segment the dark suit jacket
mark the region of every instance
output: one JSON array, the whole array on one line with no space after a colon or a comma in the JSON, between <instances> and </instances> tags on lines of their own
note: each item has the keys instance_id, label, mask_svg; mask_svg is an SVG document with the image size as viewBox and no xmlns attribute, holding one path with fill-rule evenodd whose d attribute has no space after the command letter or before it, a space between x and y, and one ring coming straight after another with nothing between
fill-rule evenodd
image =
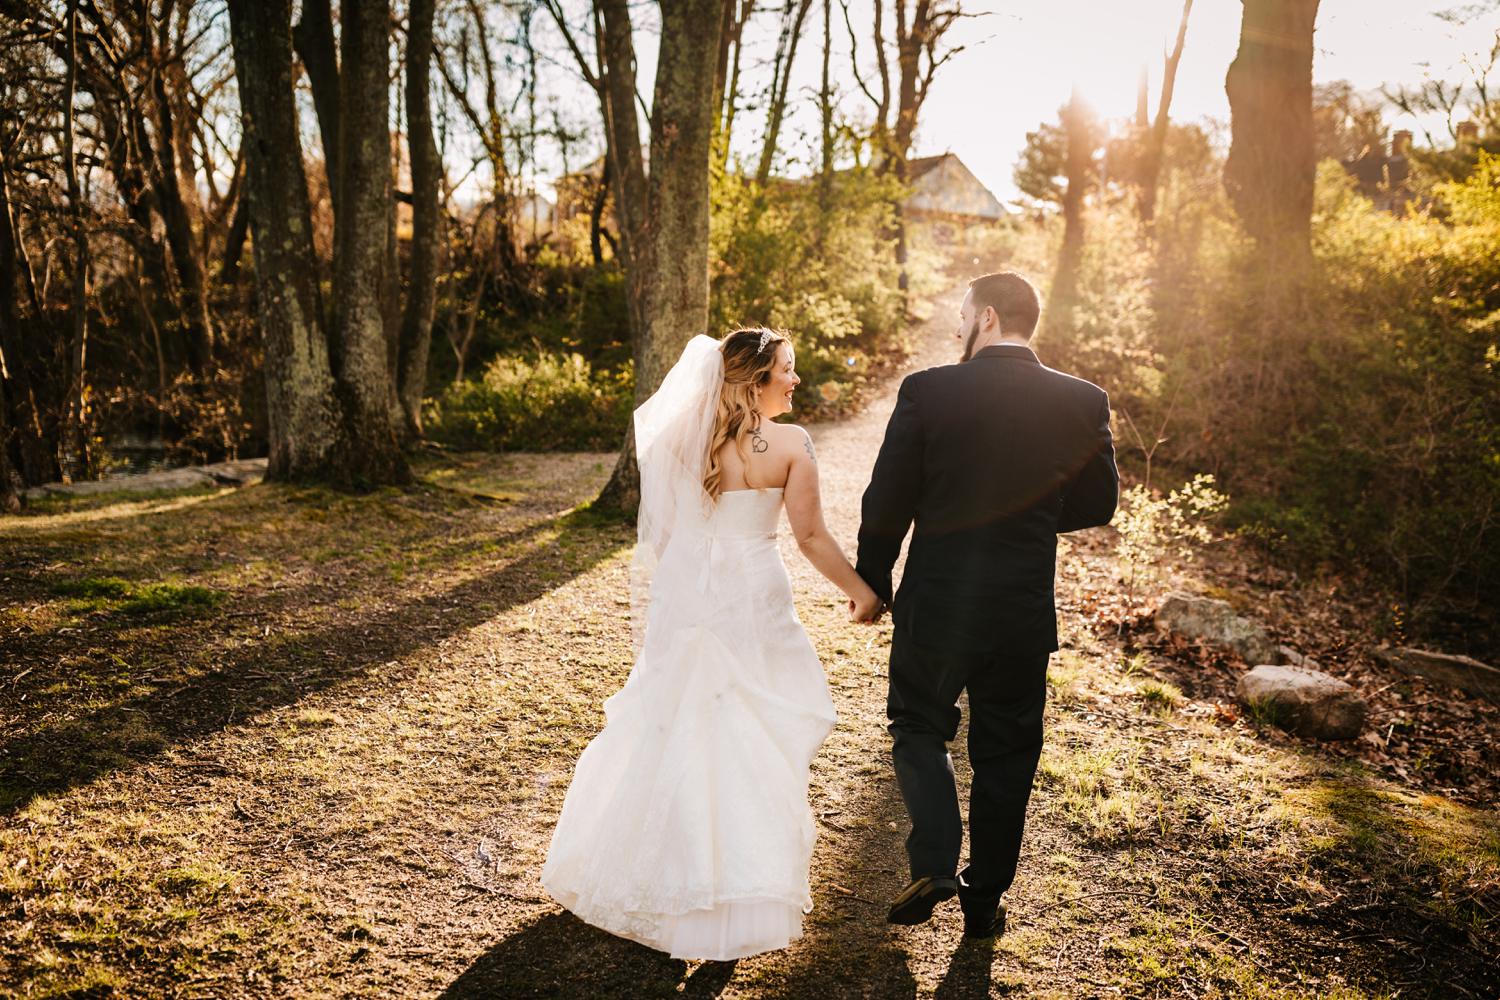
<instances>
[{"instance_id":1,"label":"dark suit jacket","mask_svg":"<svg viewBox=\"0 0 1500 1000\"><path fill-rule=\"evenodd\" d=\"M1054 583L1057 533L1106 524L1116 509L1118 489L1107 394L1093 383L1044 367L1028 348L994 345L977 353L969 362L915 372L903 381L863 502L857 570L883 599L892 600L891 571L909 527L916 522L901 586L892 606L895 625L921 646L959 652L1035 653L1057 649Z\"/></svg>"}]
</instances>

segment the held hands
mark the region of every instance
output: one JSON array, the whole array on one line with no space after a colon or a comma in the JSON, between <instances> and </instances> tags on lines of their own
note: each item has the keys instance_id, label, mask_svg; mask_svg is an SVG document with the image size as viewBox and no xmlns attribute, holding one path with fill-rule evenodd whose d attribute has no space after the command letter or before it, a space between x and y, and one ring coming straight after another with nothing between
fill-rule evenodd
<instances>
[{"instance_id":1,"label":"held hands","mask_svg":"<svg viewBox=\"0 0 1500 1000\"><path fill-rule=\"evenodd\" d=\"M847 604L850 620L866 624L877 624L888 607L872 590L868 590L858 598L851 598Z\"/></svg>"}]
</instances>

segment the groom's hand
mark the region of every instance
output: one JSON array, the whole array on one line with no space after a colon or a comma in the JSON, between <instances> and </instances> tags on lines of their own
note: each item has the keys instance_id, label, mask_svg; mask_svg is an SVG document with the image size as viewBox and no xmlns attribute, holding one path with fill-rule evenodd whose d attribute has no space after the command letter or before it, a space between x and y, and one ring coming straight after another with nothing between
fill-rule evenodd
<instances>
[{"instance_id":1,"label":"groom's hand","mask_svg":"<svg viewBox=\"0 0 1500 1000\"><path fill-rule=\"evenodd\" d=\"M850 621L866 624L872 624L878 622L883 606L879 598L872 594L868 600L848 599L847 608Z\"/></svg>"}]
</instances>

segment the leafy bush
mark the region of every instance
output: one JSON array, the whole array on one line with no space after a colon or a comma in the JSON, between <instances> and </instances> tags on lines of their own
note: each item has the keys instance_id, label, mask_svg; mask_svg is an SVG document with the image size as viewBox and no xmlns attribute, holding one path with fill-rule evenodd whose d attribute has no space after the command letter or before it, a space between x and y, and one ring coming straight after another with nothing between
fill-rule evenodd
<instances>
[{"instance_id":1,"label":"leafy bush","mask_svg":"<svg viewBox=\"0 0 1500 1000\"><path fill-rule=\"evenodd\" d=\"M1162 498L1146 484L1138 484L1124 491L1114 523L1118 533L1117 549L1121 564L1126 568L1128 593L1132 601L1138 577L1154 578L1160 566L1169 559L1191 561L1195 547L1213 540L1208 521L1226 507L1229 498L1213 488L1213 476L1200 474Z\"/></svg>"},{"instance_id":2,"label":"leafy bush","mask_svg":"<svg viewBox=\"0 0 1500 1000\"><path fill-rule=\"evenodd\" d=\"M804 382L800 404L824 415L845 409L855 400L882 356L903 349L906 317L894 254L892 204L902 190L895 180L862 167L834 174L824 190L817 183L774 180L763 189L742 174L728 170L715 178L710 241L712 291L709 333L716 336L737 326L763 324L789 331L796 351L798 371ZM921 298L944 284L935 255L913 238L906 270L913 299Z\"/></svg>"},{"instance_id":3,"label":"leafy bush","mask_svg":"<svg viewBox=\"0 0 1500 1000\"><path fill-rule=\"evenodd\" d=\"M614 374L597 371L579 354L546 353L532 359L504 356L493 359L479 378L451 384L437 399L428 400L424 420L430 438L455 448L470 449L537 451L552 450L604 450L616 448L624 434L633 405L630 369Z\"/></svg>"},{"instance_id":4,"label":"leafy bush","mask_svg":"<svg viewBox=\"0 0 1500 1000\"><path fill-rule=\"evenodd\" d=\"M1163 204L1153 237L1139 230L1124 205L1100 205L1089 214L1089 239L1078 280L1080 302L1069 329L1047 328L1040 342L1050 361L1100 381L1112 394L1123 459L1182 470L1207 469L1235 496L1229 520L1281 557L1306 565L1363 566L1405 606L1407 621L1418 631L1444 628L1476 650L1495 644L1500 574L1500 200L1495 195L1500 161L1486 156L1468 180L1440 187L1448 219L1418 213L1402 218L1374 208L1337 164L1326 160L1318 173L1312 264L1265 275L1221 197Z\"/></svg>"}]
</instances>

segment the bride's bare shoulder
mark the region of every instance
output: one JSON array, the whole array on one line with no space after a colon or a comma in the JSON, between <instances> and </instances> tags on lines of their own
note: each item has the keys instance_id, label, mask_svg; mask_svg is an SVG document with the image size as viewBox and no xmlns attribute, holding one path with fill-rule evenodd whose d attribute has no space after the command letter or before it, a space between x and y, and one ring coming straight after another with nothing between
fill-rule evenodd
<instances>
[{"instance_id":1,"label":"bride's bare shoulder","mask_svg":"<svg viewBox=\"0 0 1500 1000\"><path fill-rule=\"evenodd\" d=\"M790 423L770 423L774 435L769 438L775 448L794 459L803 455L810 457L814 456L810 434L801 426Z\"/></svg>"}]
</instances>

